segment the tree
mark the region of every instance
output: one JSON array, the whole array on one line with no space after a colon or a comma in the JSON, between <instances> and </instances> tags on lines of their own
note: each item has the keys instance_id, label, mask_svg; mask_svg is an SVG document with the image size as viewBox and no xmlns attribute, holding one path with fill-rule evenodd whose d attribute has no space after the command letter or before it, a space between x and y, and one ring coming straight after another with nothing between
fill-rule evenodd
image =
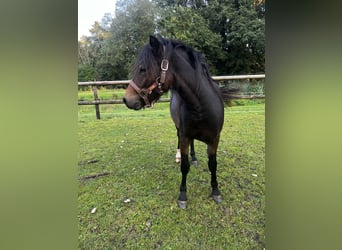
<instances>
[{"instance_id":1,"label":"tree","mask_svg":"<svg viewBox=\"0 0 342 250\"><path fill-rule=\"evenodd\" d=\"M160 32L160 34L168 38L171 38L182 41L186 43L202 53L205 56L208 63L211 67L211 72L214 73L216 72L216 67L217 61L220 57L220 36L210 30L208 23L200 14L197 10L192 8L187 7L177 6L166 10L162 15L163 18L159 20L158 25L158 29Z\"/></svg>"},{"instance_id":2,"label":"tree","mask_svg":"<svg viewBox=\"0 0 342 250\"><path fill-rule=\"evenodd\" d=\"M157 11L153 3L147 0L132 0L126 1L122 0L117 2L116 17L113 21L109 32L110 36L106 40L104 51L105 58L103 60L112 65L115 69L113 75L116 79L125 79L129 76L131 65L138 51L148 39L149 35L154 34L156 26L155 21Z\"/></svg>"},{"instance_id":3,"label":"tree","mask_svg":"<svg viewBox=\"0 0 342 250\"><path fill-rule=\"evenodd\" d=\"M83 35L78 43L78 81L91 81L95 79L95 72L94 67L95 63L94 62L94 58L91 51L89 38Z\"/></svg>"},{"instance_id":4,"label":"tree","mask_svg":"<svg viewBox=\"0 0 342 250\"><path fill-rule=\"evenodd\" d=\"M264 72L265 36L265 31L264 6L264 0L232 0L228 1L220 0L212 0L206 7L202 9L202 14L210 23L210 27L213 32L219 33L221 37L222 61L219 62L219 72L231 74L251 73Z\"/></svg>"},{"instance_id":5,"label":"tree","mask_svg":"<svg viewBox=\"0 0 342 250\"><path fill-rule=\"evenodd\" d=\"M91 57L91 53L89 48L90 42L88 38L89 37L84 36L83 35L78 43L78 64L85 65L90 65L92 64Z\"/></svg>"},{"instance_id":6,"label":"tree","mask_svg":"<svg viewBox=\"0 0 342 250\"><path fill-rule=\"evenodd\" d=\"M89 37L82 37L78 44L79 50L79 79L96 80L114 80L131 78L130 73L131 66L139 50L148 40L149 35L156 34L182 41L193 47L204 55L209 65L212 74L242 74L265 72L265 0L259 0L134 0L118 0L116 4L115 17L107 12L100 22L95 22L90 30L91 34Z\"/></svg>"},{"instance_id":7,"label":"tree","mask_svg":"<svg viewBox=\"0 0 342 250\"><path fill-rule=\"evenodd\" d=\"M78 44L79 68L78 66L79 80L83 80L89 81L98 80L105 80L109 73L103 74L103 72L99 66L102 64L101 60L103 51L103 47L105 39L107 39L109 34L107 29L98 22L97 21L91 26L93 27L89 30L91 34L90 37L82 36ZM106 19L105 17L101 23L105 25L108 20L108 15Z\"/></svg>"},{"instance_id":8,"label":"tree","mask_svg":"<svg viewBox=\"0 0 342 250\"><path fill-rule=\"evenodd\" d=\"M89 65L85 65L79 64L78 67L78 81L82 82L85 81L91 81L95 80L95 72L94 67L93 67Z\"/></svg>"},{"instance_id":9,"label":"tree","mask_svg":"<svg viewBox=\"0 0 342 250\"><path fill-rule=\"evenodd\" d=\"M206 0L156 0L153 2L156 2L157 6L161 7L162 8L167 8L172 7L170 8L177 7L188 7L194 9L199 9L202 7L206 6L208 3L208 1Z\"/></svg>"}]
</instances>

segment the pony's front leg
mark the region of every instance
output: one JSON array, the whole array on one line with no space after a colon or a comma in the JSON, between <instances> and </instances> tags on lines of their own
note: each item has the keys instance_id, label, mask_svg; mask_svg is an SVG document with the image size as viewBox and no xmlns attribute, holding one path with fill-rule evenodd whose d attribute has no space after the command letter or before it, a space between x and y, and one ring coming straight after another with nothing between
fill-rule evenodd
<instances>
[{"instance_id":1,"label":"pony's front leg","mask_svg":"<svg viewBox=\"0 0 342 250\"><path fill-rule=\"evenodd\" d=\"M222 197L220 192L218 188L217 175L216 177L217 165L216 155L218 144L219 138L217 138L217 140L213 143L210 145L208 145L208 166L211 173L211 181L212 191L211 195L215 202L218 203L222 202Z\"/></svg>"},{"instance_id":2,"label":"pony's front leg","mask_svg":"<svg viewBox=\"0 0 342 250\"><path fill-rule=\"evenodd\" d=\"M189 171L190 167L188 156L189 148L189 140L188 140L184 138L180 138L180 144L181 158L181 162L180 166L182 175L182 179L180 187L180 194L178 200L178 207L184 209L186 208L187 204L187 194L186 196L187 189L186 185L187 175Z\"/></svg>"},{"instance_id":3,"label":"pony's front leg","mask_svg":"<svg viewBox=\"0 0 342 250\"><path fill-rule=\"evenodd\" d=\"M222 197L220 192L218 188L218 185L216 173L217 167L216 154L212 155L209 155L209 157L208 166L211 173L211 181L212 191L211 195L213 199L216 203L218 203L222 202Z\"/></svg>"},{"instance_id":4,"label":"pony's front leg","mask_svg":"<svg viewBox=\"0 0 342 250\"><path fill-rule=\"evenodd\" d=\"M186 154L181 153L181 167L182 179L180 187L180 194L178 200L178 207L184 209L185 209L187 205L187 197L186 193L187 191L186 182L188 171L189 173L190 166L188 158L188 155Z\"/></svg>"}]
</instances>

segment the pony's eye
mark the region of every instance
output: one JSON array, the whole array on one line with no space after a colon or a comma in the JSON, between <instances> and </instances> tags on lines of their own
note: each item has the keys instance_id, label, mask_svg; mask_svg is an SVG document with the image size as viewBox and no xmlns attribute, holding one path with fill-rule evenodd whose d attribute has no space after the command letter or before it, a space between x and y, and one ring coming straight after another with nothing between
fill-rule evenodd
<instances>
[{"instance_id":1,"label":"pony's eye","mask_svg":"<svg viewBox=\"0 0 342 250\"><path fill-rule=\"evenodd\" d=\"M139 69L140 74L141 73L146 72L146 69L141 67Z\"/></svg>"}]
</instances>

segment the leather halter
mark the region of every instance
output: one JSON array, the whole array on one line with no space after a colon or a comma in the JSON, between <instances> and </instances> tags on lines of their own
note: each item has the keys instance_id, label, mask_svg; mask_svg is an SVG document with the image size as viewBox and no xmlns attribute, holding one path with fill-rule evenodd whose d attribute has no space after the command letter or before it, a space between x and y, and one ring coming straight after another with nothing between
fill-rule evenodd
<instances>
[{"instance_id":1,"label":"leather halter","mask_svg":"<svg viewBox=\"0 0 342 250\"><path fill-rule=\"evenodd\" d=\"M165 83L166 77L166 73L168 69L169 62L167 59L163 59L161 63L161 72L160 77L156 77L158 78L147 88L139 88L136 83L132 80L128 83L138 94L144 101L145 103L145 107L151 107L151 104L149 100L148 101L148 97L153 91L153 90L157 88L158 94L161 95L165 92L162 89L163 84Z\"/></svg>"}]
</instances>

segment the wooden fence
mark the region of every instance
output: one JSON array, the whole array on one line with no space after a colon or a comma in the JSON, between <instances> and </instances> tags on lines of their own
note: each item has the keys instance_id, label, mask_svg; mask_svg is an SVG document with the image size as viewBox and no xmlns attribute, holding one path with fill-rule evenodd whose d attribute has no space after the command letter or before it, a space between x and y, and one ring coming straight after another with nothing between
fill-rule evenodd
<instances>
[{"instance_id":1,"label":"wooden fence","mask_svg":"<svg viewBox=\"0 0 342 250\"><path fill-rule=\"evenodd\" d=\"M116 81L104 81L82 82L78 82L78 86L92 86L94 99L93 101L85 101L79 100L77 105L95 105L95 110L97 119L100 119L100 111L99 104L121 104L124 102L121 100L99 100L97 92L97 86L116 85L128 85L130 80L118 80ZM259 74L257 75L246 75L224 76L213 76L212 78L217 81L232 80L256 79L261 79L265 78L265 74ZM265 98L265 95L233 95L231 99L254 99ZM169 102L171 98L162 98L157 102Z\"/></svg>"}]
</instances>

